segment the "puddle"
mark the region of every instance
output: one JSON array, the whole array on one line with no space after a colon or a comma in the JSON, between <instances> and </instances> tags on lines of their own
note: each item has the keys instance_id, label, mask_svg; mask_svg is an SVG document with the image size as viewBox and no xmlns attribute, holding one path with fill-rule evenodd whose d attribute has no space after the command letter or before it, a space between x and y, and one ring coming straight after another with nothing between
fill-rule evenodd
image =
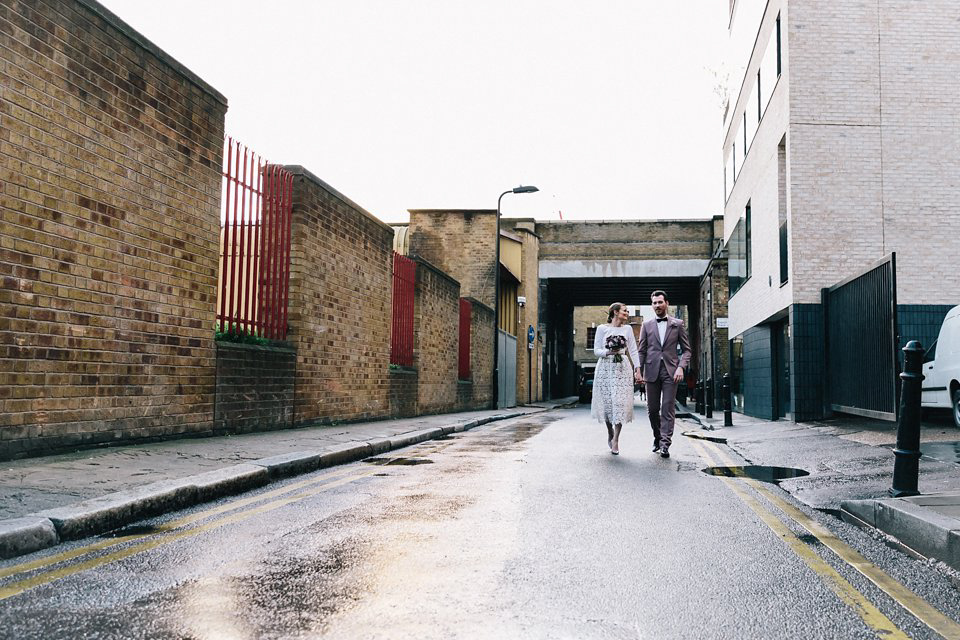
<instances>
[{"instance_id":1,"label":"puddle","mask_svg":"<svg viewBox=\"0 0 960 640\"><path fill-rule=\"evenodd\" d=\"M749 465L751 466L715 467L709 467L702 470L709 475L727 477L750 478L765 482L776 483L782 480L805 476L810 473L801 469L769 466Z\"/></svg>"},{"instance_id":2,"label":"puddle","mask_svg":"<svg viewBox=\"0 0 960 640\"><path fill-rule=\"evenodd\" d=\"M367 463L381 465L399 465L408 466L424 464L433 464L432 460L420 458L390 458L374 457L362 460Z\"/></svg>"},{"instance_id":3,"label":"puddle","mask_svg":"<svg viewBox=\"0 0 960 640\"><path fill-rule=\"evenodd\" d=\"M956 441L949 441L947 442L935 442L923 443L920 448L923 455L940 461L960 464L960 442Z\"/></svg>"},{"instance_id":4,"label":"puddle","mask_svg":"<svg viewBox=\"0 0 960 640\"><path fill-rule=\"evenodd\" d=\"M686 437L698 439L723 444L727 444L727 439L725 438L711 435L702 431L688 431L681 434Z\"/></svg>"},{"instance_id":5,"label":"puddle","mask_svg":"<svg viewBox=\"0 0 960 640\"><path fill-rule=\"evenodd\" d=\"M105 533L100 536L102 538L117 538L132 535L146 535L159 532L160 528L154 525L133 525L131 526L125 527Z\"/></svg>"}]
</instances>

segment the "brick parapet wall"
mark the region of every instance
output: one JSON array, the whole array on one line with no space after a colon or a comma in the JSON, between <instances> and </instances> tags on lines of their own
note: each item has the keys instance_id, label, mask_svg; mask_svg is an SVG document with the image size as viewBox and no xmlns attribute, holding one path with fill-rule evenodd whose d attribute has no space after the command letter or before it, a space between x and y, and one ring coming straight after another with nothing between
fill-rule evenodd
<instances>
[{"instance_id":1,"label":"brick parapet wall","mask_svg":"<svg viewBox=\"0 0 960 640\"><path fill-rule=\"evenodd\" d=\"M215 376L213 329L215 315L221 160L226 102L221 96L95 2L47 1L0 5L0 223L4 228L0 241L0 459L93 444L203 432L212 430Z\"/></svg>"},{"instance_id":2,"label":"brick parapet wall","mask_svg":"<svg viewBox=\"0 0 960 640\"><path fill-rule=\"evenodd\" d=\"M393 229L383 223L302 167L288 166L294 176L290 287L288 318L289 328L288 339L297 350L297 374L294 423L298 425L327 422L380 418L390 415L391 384L389 372Z\"/></svg>"},{"instance_id":3,"label":"brick parapet wall","mask_svg":"<svg viewBox=\"0 0 960 640\"><path fill-rule=\"evenodd\" d=\"M217 364L216 397L214 420L216 432L237 433L285 428L291 426L293 415L293 400L296 363L296 351L291 348L219 342L217 346Z\"/></svg>"},{"instance_id":4,"label":"brick parapet wall","mask_svg":"<svg viewBox=\"0 0 960 640\"><path fill-rule=\"evenodd\" d=\"M455 410L457 406L457 396L460 286L458 282L442 271L422 258L417 257L414 313L414 367L417 372L417 414L438 413Z\"/></svg>"},{"instance_id":5,"label":"brick parapet wall","mask_svg":"<svg viewBox=\"0 0 960 640\"><path fill-rule=\"evenodd\" d=\"M490 408L492 401L492 379L494 336L494 310L475 298L467 298L471 303L471 338L470 342L471 376L469 387L465 384L458 387L460 395L458 401L462 410Z\"/></svg>"},{"instance_id":6,"label":"brick parapet wall","mask_svg":"<svg viewBox=\"0 0 960 640\"><path fill-rule=\"evenodd\" d=\"M410 221L408 231L409 255L421 257L459 282L462 296L471 296L489 306L494 305L496 234L496 210L410 210Z\"/></svg>"}]
</instances>

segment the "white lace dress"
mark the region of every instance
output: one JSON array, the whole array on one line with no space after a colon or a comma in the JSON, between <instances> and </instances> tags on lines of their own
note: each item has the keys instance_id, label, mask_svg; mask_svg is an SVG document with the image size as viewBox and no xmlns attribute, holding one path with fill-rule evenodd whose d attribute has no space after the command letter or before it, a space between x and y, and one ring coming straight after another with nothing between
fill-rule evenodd
<instances>
[{"instance_id":1,"label":"white lace dress","mask_svg":"<svg viewBox=\"0 0 960 640\"><path fill-rule=\"evenodd\" d=\"M594 345L594 353L599 357L594 378L591 411L591 417L602 423L625 424L633 420L634 391L634 368L630 363L640 363L636 340L632 328L628 325L617 327L607 324L597 327ZM626 352L621 353L622 362L616 363L605 347L606 337L620 334L626 339L628 356Z\"/></svg>"}]
</instances>

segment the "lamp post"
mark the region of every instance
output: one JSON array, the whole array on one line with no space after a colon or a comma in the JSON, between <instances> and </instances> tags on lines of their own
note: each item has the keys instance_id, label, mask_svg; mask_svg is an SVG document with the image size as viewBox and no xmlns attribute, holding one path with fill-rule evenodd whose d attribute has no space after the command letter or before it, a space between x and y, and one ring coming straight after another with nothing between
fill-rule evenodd
<instances>
[{"instance_id":1,"label":"lamp post","mask_svg":"<svg viewBox=\"0 0 960 640\"><path fill-rule=\"evenodd\" d=\"M494 273L495 290L494 311L494 340L492 394L492 408L497 410L499 401L499 359L498 355L499 333L499 306L500 284L499 268L500 262L500 209L503 196L512 193L518 194L525 193L531 193L539 191L536 186L519 186L501 193L498 199L496 218L495 254Z\"/></svg>"}]
</instances>

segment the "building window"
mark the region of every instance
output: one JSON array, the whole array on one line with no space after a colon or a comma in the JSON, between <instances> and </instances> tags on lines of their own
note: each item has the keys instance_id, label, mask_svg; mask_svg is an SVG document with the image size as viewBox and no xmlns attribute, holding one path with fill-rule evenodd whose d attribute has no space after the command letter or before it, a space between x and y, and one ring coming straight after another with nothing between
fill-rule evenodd
<instances>
[{"instance_id":1,"label":"building window","mask_svg":"<svg viewBox=\"0 0 960 640\"><path fill-rule=\"evenodd\" d=\"M782 70L782 58L781 35L781 18L779 13L776 20L776 62L777 76L780 77Z\"/></svg>"},{"instance_id":2,"label":"building window","mask_svg":"<svg viewBox=\"0 0 960 640\"><path fill-rule=\"evenodd\" d=\"M597 330L596 327L588 327L586 334L586 343L585 348L589 350L593 350L594 346L594 342Z\"/></svg>"},{"instance_id":3,"label":"building window","mask_svg":"<svg viewBox=\"0 0 960 640\"><path fill-rule=\"evenodd\" d=\"M749 200L745 208L745 244L746 266L746 278L749 279L752 274L752 245L751 212L751 205Z\"/></svg>"},{"instance_id":4,"label":"building window","mask_svg":"<svg viewBox=\"0 0 960 640\"><path fill-rule=\"evenodd\" d=\"M744 284L749 278L752 272L752 258L750 246L751 242L751 208L748 202L744 214L736 224L728 242L728 281L730 296L734 295Z\"/></svg>"},{"instance_id":5,"label":"building window","mask_svg":"<svg viewBox=\"0 0 960 640\"><path fill-rule=\"evenodd\" d=\"M786 163L785 136L778 146L778 210L779 232L780 270L780 282L781 286L787 283L789 278L788 251L787 216L786 195Z\"/></svg>"},{"instance_id":6,"label":"building window","mask_svg":"<svg viewBox=\"0 0 960 640\"><path fill-rule=\"evenodd\" d=\"M743 361L743 340L742 336L738 336L730 341L730 348L731 378L730 384L731 388L731 398L733 410L743 413L744 407Z\"/></svg>"},{"instance_id":7,"label":"building window","mask_svg":"<svg viewBox=\"0 0 960 640\"><path fill-rule=\"evenodd\" d=\"M746 154L748 149L747 136L747 109L744 110L743 117L743 154L745 159Z\"/></svg>"},{"instance_id":8,"label":"building window","mask_svg":"<svg viewBox=\"0 0 960 640\"><path fill-rule=\"evenodd\" d=\"M758 70L757 76L756 83L757 109L757 115L758 123L762 119L763 113L762 87L761 82L761 74Z\"/></svg>"}]
</instances>

